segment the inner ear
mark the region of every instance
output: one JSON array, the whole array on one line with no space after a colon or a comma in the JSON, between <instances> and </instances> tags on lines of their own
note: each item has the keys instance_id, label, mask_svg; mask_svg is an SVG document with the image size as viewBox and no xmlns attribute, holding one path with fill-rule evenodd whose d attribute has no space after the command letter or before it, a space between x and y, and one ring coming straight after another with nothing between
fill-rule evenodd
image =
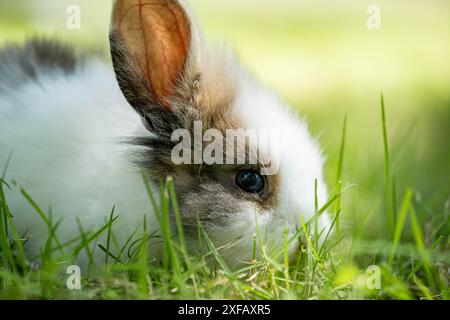
<instances>
[{"instance_id":1,"label":"inner ear","mask_svg":"<svg viewBox=\"0 0 450 320\"><path fill-rule=\"evenodd\" d=\"M145 84L155 102L170 110L170 99L174 96L178 82L183 75L183 71L188 57L191 39L191 28L188 16L178 1L174 0L117 0L113 11L111 37L120 42L121 52L126 55L127 65L115 66L118 77L129 81L144 80ZM136 84L127 83L120 86L136 87ZM138 75L129 76L129 72L138 72ZM120 72L127 73L129 77L123 77ZM143 106L132 106L136 108L143 108Z\"/></svg>"}]
</instances>

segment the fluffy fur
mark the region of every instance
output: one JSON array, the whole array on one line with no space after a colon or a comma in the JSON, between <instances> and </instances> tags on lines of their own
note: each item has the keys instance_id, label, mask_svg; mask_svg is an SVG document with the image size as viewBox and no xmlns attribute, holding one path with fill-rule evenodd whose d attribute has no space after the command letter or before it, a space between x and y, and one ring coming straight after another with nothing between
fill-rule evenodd
<instances>
[{"instance_id":1,"label":"fluffy fur","mask_svg":"<svg viewBox=\"0 0 450 320\"><path fill-rule=\"evenodd\" d=\"M36 253L46 235L43 223L20 193L21 186L45 209L51 207L54 218L64 218L59 232L66 240L78 235L77 218L86 230L104 224L114 204L119 218L115 230L124 238L148 216L150 228L157 228L140 174L141 167L147 171L154 186L162 179L173 175L187 232L196 224L197 212L217 247L234 242L233 246L223 250L223 254L232 265L251 259L253 234L256 230L256 219L264 241L273 249L283 244L283 232L286 227L292 236L300 225L300 214L307 220L314 214L314 180L318 178L318 197L322 204L326 199L326 190L322 174L322 159L318 145L311 137L304 121L299 120L275 95L262 86L227 55L208 50L203 44L193 17L183 4L189 18L192 43L183 72L177 82L176 95L170 98L171 115L161 109L166 107L145 83L132 83L137 79L144 79L128 56L129 46L122 44L113 29L111 36L114 65L122 90L118 86L111 66L93 58L87 58L75 63L68 69L56 64L43 68L40 59L34 59L36 66L32 76L23 71L19 59L7 58L0 54L0 68L7 64L11 65L8 76L0 78L0 88L9 88L0 92L0 163L5 163L11 152L12 158L7 174L7 181L15 181L7 195L18 226L31 234L31 250ZM272 177L267 177L274 187L261 197L247 194L234 185L235 166L174 166L167 157L171 145L166 130L182 126L191 130L193 120L201 120L214 128L275 129L280 133L279 158L279 173ZM60 47L47 42L48 50L37 53L47 57ZM329 226L328 217L324 214L320 220L320 230ZM298 244L292 244L290 253L294 254ZM20 55L28 55L30 50L19 50ZM194 248L195 236L188 238ZM132 1L117 1L128 6ZM174 6L178 1L168 1ZM263 150L270 157L270 150ZM165 126L154 126L162 122Z\"/></svg>"}]
</instances>

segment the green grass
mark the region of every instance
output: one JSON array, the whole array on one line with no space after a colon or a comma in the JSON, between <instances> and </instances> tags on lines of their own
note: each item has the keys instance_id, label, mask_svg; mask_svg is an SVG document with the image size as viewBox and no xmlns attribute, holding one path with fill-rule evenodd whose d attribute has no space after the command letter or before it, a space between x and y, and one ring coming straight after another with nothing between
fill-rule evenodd
<instances>
[{"instance_id":1,"label":"green grass","mask_svg":"<svg viewBox=\"0 0 450 320\"><path fill-rule=\"evenodd\" d=\"M421 1L412 6L405 1L378 1L382 12L382 30L376 31L365 28L367 1L348 1L335 6L324 0L309 3L295 0L258 2L233 0L210 3L200 0L189 0L196 12L207 39L226 43L237 49L241 61L266 84L280 92L287 102L307 116L314 135L318 137L327 157L325 174L332 197L328 209L334 219L335 231L320 248L315 237L308 244L305 235L316 228L314 220L298 233L306 242L297 262L289 266L285 250L278 251L279 261L267 256L242 271L228 271L219 258L220 249L211 248L205 257L187 258L178 236L173 237L174 244L166 243L172 253L162 261L153 261L151 254L142 249L155 235L138 227L125 243L118 243L114 232L120 228L111 207L110 221L99 230L86 230L80 225L80 236L71 242L58 245L58 221L52 221L24 189L24 201L34 203L34 214L45 214L42 222L50 230L47 248L41 251L48 261L38 269L35 257L25 257L27 235L16 235L5 199L1 198L1 218L0 259L2 264L0 296L14 298L127 298L229 298L233 297L256 298L423 298L448 299L449 266L449 212L450 150L447 145L450 134L450 59L450 3L445 0ZM79 0L83 13L82 30L69 32L65 27L65 8L69 1L37 7L29 3L4 2L0 6L0 42L21 41L33 34L53 35L80 48L107 48L110 3ZM81 253L90 257L90 276L83 279L83 291L70 291L65 288L66 268L73 257ZM369 265L379 265L382 275L382 290L368 290L364 285ZM381 117L378 91L382 86L386 99L385 114ZM208 239L199 227L199 242L208 247ZM93 260L94 250L105 253L99 264ZM254 256L263 250L255 233ZM174 196L167 198L165 208L174 206ZM218 268L211 267L211 261L217 261ZM181 234L175 226L171 233Z\"/></svg>"},{"instance_id":2,"label":"green grass","mask_svg":"<svg viewBox=\"0 0 450 320\"><path fill-rule=\"evenodd\" d=\"M293 238L284 233L284 246L277 251L269 253L257 230L254 236L253 261L237 271L229 267L221 255L221 248L216 248L199 222L198 227L198 244L207 249L203 255L191 255L188 251L182 225L182 216L177 203L175 190L171 177L161 186L159 195L153 194L145 179L149 202L156 213L161 230L164 247L164 257L160 260L156 259L148 248L149 241L155 240L144 217L142 225L134 231L124 243L117 243L115 231L119 227L113 207L107 222L98 230L86 230L79 224L79 237L62 244L58 237L59 221L54 221L51 212L44 212L26 191L22 190L23 197L40 217L48 230L48 238L38 258L26 256L27 236L18 234L4 191L10 185L5 181L6 167L0 183L0 299L81 299L209 299L213 298L266 299L450 299L449 285L450 245L449 239L450 229L448 206L441 212L424 215L422 200L414 187L410 186L400 189L393 178L397 173L390 162L393 150L388 143L389 118L382 96L379 122L381 129L380 143L384 150L384 167L376 175L385 178L384 190L380 190L381 201L367 202L357 211L346 214L355 218L352 225L342 224L341 213L350 210L345 204L353 199L355 191L359 186L344 184L346 174L345 169L350 157L346 150L352 143L347 136L352 117L344 118L337 154L332 157L337 159L334 191L322 207L316 202L315 217L309 221L299 220L301 226ZM89 274L82 274L82 290L68 290L66 269L83 251L89 259ZM332 215L334 232L321 235L326 239L321 243L317 236L310 236L317 228L317 217L326 211ZM374 236L365 231L375 218L374 213L384 212L385 232ZM295 260L289 261L287 252L288 244L297 240L303 243ZM94 250L101 250L105 257L100 263L93 258ZM378 283L373 274L380 271L380 285L378 289L369 285ZM175 221L174 227L169 221Z\"/></svg>"}]
</instances>

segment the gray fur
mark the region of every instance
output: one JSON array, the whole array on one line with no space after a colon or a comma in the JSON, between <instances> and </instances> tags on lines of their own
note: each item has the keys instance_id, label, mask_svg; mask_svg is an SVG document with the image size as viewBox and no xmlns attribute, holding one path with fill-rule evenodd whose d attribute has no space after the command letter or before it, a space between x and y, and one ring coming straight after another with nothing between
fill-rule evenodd
<instances>
[{"instance_id":1,"label":"gray fur","mask_svg":"<svg viewBox=\"0 0 450 320\"><path fill-rule=\"evenodd\" d=\"M60 72L67 74L73 73L76 69L78 65L82 64L83 58L77 57L73 49L56 41L41 39L32 39L21 45L11 44L6 46L0 50L0 91L7 91L18 88L29 81L38 81L42 75Z\"/></svg>"}]
</instances>

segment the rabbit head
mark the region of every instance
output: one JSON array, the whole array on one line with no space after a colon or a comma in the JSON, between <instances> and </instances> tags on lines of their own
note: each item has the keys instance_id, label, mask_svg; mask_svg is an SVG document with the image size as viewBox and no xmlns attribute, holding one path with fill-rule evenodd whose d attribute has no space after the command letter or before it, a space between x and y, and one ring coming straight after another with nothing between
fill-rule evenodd
<instances>
[{"instance_id":1,"label":"rabbit head","mask_svg":"<svg viewBox=\"0 0 450 320\"><path fill-rule=\"evenodd\" d=\"M147 137L137 138L137 142L148 147L148 152L142 153L140 163L148 173L148 177L155 185L169 176L173 177L185 230L190 239L196 238L198 218L217 247L229 245L229 249L224 249L224 255L236 261L248 260L252 256L253 235L258 231L265 243L274 248L282 246L285 229L292 235L301 227L301 217L306 221L314 214L315 184L317 179L317 193L319 201L326 201L326 190L322 175L322 159L318 145L311 137L305 123L296 118L275 95L262 86L240 67L233 55L227 51L213 50L205 45L196 22L185 4L176 0L117 0L113 10L110 43L114 69L121 89L128 102L138 113L151 134ZM180 145L180 135L173 138L178 129L188 132L182 143L187 161L174 161L174 152ZM196 158L198 154L223 155L214 161ZM328 218L323 214L320 219L320 231L328 226ZM256 139L250 139L245 135L250 130L260 133ZM241 138L244 142L243 157L235 142ZM250 154L257 154L257 161L249 162ZM200 143L195 136L196 130L201 132ZM208 142L222 142L213 147ZM295 252L295 243L290 249Z\"/></svg>"}]
</instances>

